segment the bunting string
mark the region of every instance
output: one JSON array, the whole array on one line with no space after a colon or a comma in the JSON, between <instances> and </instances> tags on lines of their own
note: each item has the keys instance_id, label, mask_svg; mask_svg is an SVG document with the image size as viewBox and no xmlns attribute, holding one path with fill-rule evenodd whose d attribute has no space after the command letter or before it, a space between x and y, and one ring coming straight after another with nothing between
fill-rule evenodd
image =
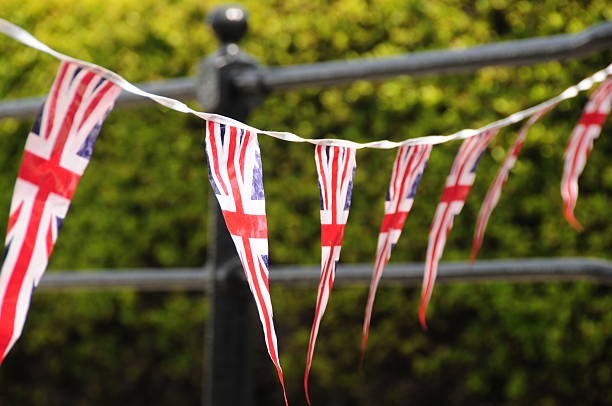
<instances>
[{"instance_id":1,"label":"bunting string","mask_svg":"<svg viewBox=\"0 0 612 406\"><path fill-rule=\"evenodd\" d=\"M337 139L307 139L290 132L267 131L258 129L233 119L221 115L197 111L177 100L147 92L137 87L116 73L98 65L74 58L54 50L20 27L0 18L0 31L10 37L23 44L48 54L58 59L76 64L84 67L114 83L125 91L148 98L170 109L188 114L192 114L202 119L236 127L290 142L347 147L358 149L368 148L375 149L391 149L406 145L435 145L459 139L464 139L476 136L487 130L505 127L521 121L542 110L576 96L581 92L588 90L596 84L604 81L612 72L612 64L584 79L577 84L568 88L556 96L534 106L520 111L477 129L465 129L449 135L432 135L404 140L397 142L386 140L363 143Z\"/></svg>"}]
</instances>

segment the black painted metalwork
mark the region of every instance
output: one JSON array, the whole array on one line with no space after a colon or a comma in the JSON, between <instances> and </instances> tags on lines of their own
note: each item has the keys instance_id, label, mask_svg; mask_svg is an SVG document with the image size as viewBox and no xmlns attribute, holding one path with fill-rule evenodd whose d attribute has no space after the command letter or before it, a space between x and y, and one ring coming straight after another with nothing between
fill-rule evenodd
<instances>
[{"instance_id":1,"label":"black painted metalwork","mask_svg":"<svg viewBox=\"0 0 612 406\"><path fill-rule=\"evenodd\" d=\"M518 282L590 280L598 283L612 285L612 261L584 258L537 258L531 259L496 260L480 260L474 263L462 262L445 262L440 264L436 283L450 283L458 281L514 281ZM124 269L85 271L63 271L49 272L45 274L38 289L42 291L73 289L106 289L131 288L146 291L166 291L177 290L208 291L211 285L211 271L208 267L204 272L196 267L169 269ZM270 280L271 285L294 286L312 286L320 279L320 267L316 265L301 265L297 266L271 267ZM424 267L423 263L393 263L386 265L384 278L380 281L382 285L417 285L421 283ZM339 264L335 286L365 285L371 280L372 264ZM225 278L222 272L216 271L216 277Z\"/></svg>"},{"instance_id":2,"label":"black painted metalwork","mask_svg":"<svg viewBox=\"0 0 612 406\"><path fill-rule=\"evenodd\" d=\"M254 390L251 367L251 333L254 329L256 320L254 303L243 273L242 266L214 195L210 192L209 202L211 243L209 250L209 292L211 307L211 316L207 330L207 364L203 397L204 405L212 406L223 405L252 405L254 401ZM238 47L237 42L246 34L247 22L247 12L239 6L219 6L207 17L221 43L218 51L203 60L199 66L197 94L199 103L209 111L227 116L245 122L250 112L263 101L263 93L244 92L234 86L233 78L245 72L258 70L258 63Z\"/></svg>"}]
</instances>

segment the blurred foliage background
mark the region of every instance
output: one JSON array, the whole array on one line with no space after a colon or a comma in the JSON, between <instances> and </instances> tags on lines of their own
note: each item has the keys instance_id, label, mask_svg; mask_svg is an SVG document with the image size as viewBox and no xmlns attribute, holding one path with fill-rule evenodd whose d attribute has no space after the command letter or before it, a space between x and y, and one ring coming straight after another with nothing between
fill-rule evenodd
<instances>
[{"instance_id":1,"label":"blurred foliage background","mask_svg":"<svg viewBox=\"0 0 612 406\"><path fill-rule=\"evenodd\" d=\"M587 282L518 284L498 283L438 285L431 303L428 332L420 331L416 315L419 293L418 287L388 287L379 289L365 367L359 370L359 340L367 287L336 288L322 325L311 377L311 398L319 405L479 404L592 405L612 404L612 296L610 287ZM37 293L24 333L0 370L0 405L198 405L201 400L207 299L203 295L182 293L143 293L126 291ZM113 112L107 120L90 166L77 192L48 270L200 266L207 260L207 182L202 146L203 122L156 106ZM490 42L575 32L612 18L612 9L606 0L513 0L315 0L249 1L243 3L251 13L250 32L241 46L266 65L282 65L468 46ZM293 131L305 137L335 137L361 141L409 138L479 126L551 97L610 62L610 50L581 59L510 68L487 68L471 74L396 79L376 84L361 82L339 88L299 90L272 94L253 116L250 123L260 128ZM194 75L197 61L217 48L215 38L202 21L216 2L201 0L81 0L2 0L0 16L23 27L58 51L108 67L134 82ZM577 215L586 228L579 235L562 219L559 187L565 143L588 97L584 94L561 105L534 126L489 226L481 258L584 256L611 259L612 227L609 212L612 196L612 140L603 133L581 178ZM261 137L272 264L317 264L320 258L318 200L312 147ZM360 151L352 207L342 255L343 262L372 262L394 151ZM305 288L272 287L281 353L291 404L305 404L301 381L316 290L315 285ZM427 232L442 186L459 143L449 143L435 148L392 262L424 260ZM5 37L0 39L0 100L46 94L57 68L57 61ZM465 260L468 256L475 219L484 194L515 135L517 126L502 131L481 163L475 187L450 236L443 260ZM0 120L0 224L6 224L11 192L31 120ZM257 327L257 404L282 404L280 391Z\"/></svg>"}]
</instances>

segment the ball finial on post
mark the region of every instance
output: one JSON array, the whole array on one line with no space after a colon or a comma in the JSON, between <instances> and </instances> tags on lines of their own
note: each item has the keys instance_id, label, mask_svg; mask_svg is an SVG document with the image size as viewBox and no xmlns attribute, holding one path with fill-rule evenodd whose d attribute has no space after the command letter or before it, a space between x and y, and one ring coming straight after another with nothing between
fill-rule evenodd
<instances>
[{"instance_id":1,"label":"ball finial on post","mask_svg":"<svg viewBox=\"0 0 612 406\"><path fill-rule=\"evenodd\" d=\"M220 43L216 51L200 62L198 72L198 101L205 110L230 117L245 122L250 111L257 107L262 101L267 92L260 83L260 67L257 61L241 49L237 43L242 39L247 32L248 24L248 13L241 5L226 4L213 9L209 14L207 19ZM246 89L237 85L238 78L245 75L256 78L257 83L252 88Z\"/></svg>"},{"instance_id":2,"label":"ball finial on post","mask_svg":"<svg viewBox=\"0 0 612 406\"><path fill-rule=\"evenodd\" d=\"M212 10L207 17L207 21L212 27L217 37L222 44L236 43L239 42L246 33L248 28L248 14L242 6L233 4L227 4L218 7Z\"/></svg>"}]
</instances>

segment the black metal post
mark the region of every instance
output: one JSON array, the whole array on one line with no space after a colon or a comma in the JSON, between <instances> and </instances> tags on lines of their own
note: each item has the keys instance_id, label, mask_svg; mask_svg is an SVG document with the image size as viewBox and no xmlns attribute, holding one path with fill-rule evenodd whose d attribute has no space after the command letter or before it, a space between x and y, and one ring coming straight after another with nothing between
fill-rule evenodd
<instances>
[{"instance_id":1,"label":"black metal post","mask_svg":"<svg viewBox=\"0 0 612 406\"><path fill-rule=\"evenodd\" d=\"M209 253L211 317L208 324L206 346L207 359L205 369L203 404L209 406L254 405L254 387L252 379L250 332L255 320L254 305L232 238L228 232L215 196L211 192L209 201L210 207L210 246ZM250 112L263 100L263 92L255 90L245 93L234 86L234 76L244 72L258 69L256 61L240 50L237 43L247 32L247 13L242 7L229 5L216 8L207 18L221 44L219 50L202 61L199 66L197 95L199 103L208 111L218 113L245 122Z\"/></svg>"}]
</instances>

